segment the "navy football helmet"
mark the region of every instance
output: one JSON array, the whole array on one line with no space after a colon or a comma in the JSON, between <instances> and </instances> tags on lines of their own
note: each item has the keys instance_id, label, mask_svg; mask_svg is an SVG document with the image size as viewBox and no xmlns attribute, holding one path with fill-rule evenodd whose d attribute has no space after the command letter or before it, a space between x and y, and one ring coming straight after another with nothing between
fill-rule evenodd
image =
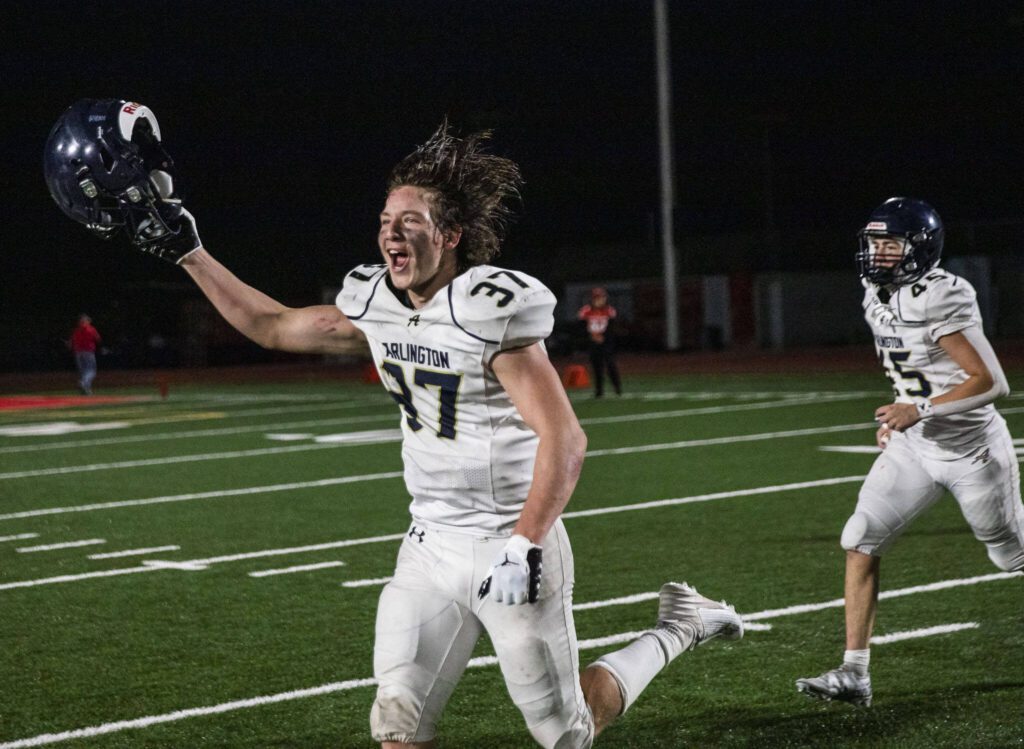
<instances>
[{"instance_id":1,"label":"navy football helmet","mask_svg":"<svg viewBox=\"0 0 1024 749\"><path fill-rule=\"evenodd\" d=\"M887 200L872 212L866 225L858 234L860 246L855 257L859 276L878 286L910 284L916 282L939 262L943 245L944 231L941 219L936 211L924 201L903 197L895 197ZM872 244L871 239L892 238L902 245L902 256L878 251Z\"/></svg>"},{"instance_id":2,"label":"navy football helmet","mask_svg":"<svg viewBox=\"0 0 1024 749\"><path fill-rule=\"evenodd\" d=\"M147 251L154 251L150 244L159 243L176 234L182 211L180 201L173 197L173 162L161 145L160 128L150 109L133 101L83 99L75 103L63 113L51 131L44 150L44 174L51 196L64 213L102 238L110 238L123 228L135 246Z\"/></svg>"}]
</instances>

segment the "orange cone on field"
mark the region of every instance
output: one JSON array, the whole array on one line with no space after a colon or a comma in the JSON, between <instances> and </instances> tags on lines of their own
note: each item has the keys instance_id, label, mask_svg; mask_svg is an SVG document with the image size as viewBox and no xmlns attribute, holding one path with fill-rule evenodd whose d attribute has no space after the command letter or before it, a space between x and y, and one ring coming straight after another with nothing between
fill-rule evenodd
<instances>
[{"instance_id":1,"label":"orange cone on field","mask_svg":"<svg viewBox=\"0 0 1024 749\"><path fill-rule=\"evenodd\" d=\"M581 365L571 365L565 368L562 379L563 385L566 389L577 388L585 388L590 386L590 379L586 368Z\"/></svg>"}]
</instances>

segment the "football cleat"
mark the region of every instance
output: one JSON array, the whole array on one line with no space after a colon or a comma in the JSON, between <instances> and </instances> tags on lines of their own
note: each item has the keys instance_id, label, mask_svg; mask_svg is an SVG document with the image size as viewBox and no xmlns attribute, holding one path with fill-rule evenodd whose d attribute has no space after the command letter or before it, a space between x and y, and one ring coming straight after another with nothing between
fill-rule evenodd
<instances>
[{"instance_id":1,"label":"football cleat","mask_svg":"<svg viewBox=\"0 0 1024 749\"><path fill-rule=\"evenodd\" d=\"M744 633L743 621L733 607L723 602L717 602L700 595L696 589L685 583L669 582L661 587L659 595L659 612L656 630L666 633L672 633L680 642L683 650L688 650L717 637L732 640L740 639Z\"/></svg>"},{"instance_id":2,"label":"football cleat","mask_svg":"<svg viewBox=\"0 0 1024 749\"><path fill-rule=\"evenodd\" d=\"M868 674L859 674L844 665L828 671L817 677L797 679L796 686L798 691L814 699L826 701L836 700L850 703L856 706L869 707L872 701L872 691L870 678Z\"/></svg>"}]
</instances>

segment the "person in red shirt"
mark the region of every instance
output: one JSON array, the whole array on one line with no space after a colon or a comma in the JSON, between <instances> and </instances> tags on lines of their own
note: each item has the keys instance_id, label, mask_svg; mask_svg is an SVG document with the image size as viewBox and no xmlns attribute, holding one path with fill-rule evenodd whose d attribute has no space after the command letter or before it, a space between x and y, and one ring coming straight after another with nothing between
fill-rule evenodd
<instances>
[{"instance_id":1,"label":"person in red shirt","mask_svg":"<svg viewBox=\"0 0 1024 749\"><path fill-rule=\"evenodd\" d=\"M100 334L91 323L91 318L85 314L79 316L77 327L72 331L69 344L74 356L79 375L79 388L84 395L91 395L93 382L97 373L96 354L96 349L101 340Z\"/></svg>"},{"instance_id":2,"label":"person in red shirt","mask_svg":"<svg viewBox=\"0 0 1024 749\"><path fill-rule=\"evenodd\" d=\"M603 397L604 373L606 368L616 394L621 395L621 381L614 357L614 338L609 324L618 316L615 308L609 304L607 291L601 287L595 287L591 293L591 303L583 306L578 313L578 319L585 321L589 340L589 353L595 381L595 397Z\"/></svg>"}]
</instances>

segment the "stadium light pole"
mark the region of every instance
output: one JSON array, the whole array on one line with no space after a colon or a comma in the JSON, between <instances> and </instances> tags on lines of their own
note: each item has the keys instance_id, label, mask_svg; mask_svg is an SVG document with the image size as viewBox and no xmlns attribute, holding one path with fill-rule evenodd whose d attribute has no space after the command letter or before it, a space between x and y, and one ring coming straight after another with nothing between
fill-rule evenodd
<instances>
[{"instance_id":1,"label":"stadium light pole","mask_svg":"<svg viewBox=\"0 0 1024 749\"><path fill-rule=\"evenodd\" d=\"M658 114L660 161L661 203L661 223L666 331L665 344L667 350L674 351L680 349L677 259L674 238L673 212L674 204L674 174L672 153L671 100L671 73L670 69L667 7L666 0L654 0L655 37L656 41L656 71L658 98Z\"/></svg>"}]
</instances>

